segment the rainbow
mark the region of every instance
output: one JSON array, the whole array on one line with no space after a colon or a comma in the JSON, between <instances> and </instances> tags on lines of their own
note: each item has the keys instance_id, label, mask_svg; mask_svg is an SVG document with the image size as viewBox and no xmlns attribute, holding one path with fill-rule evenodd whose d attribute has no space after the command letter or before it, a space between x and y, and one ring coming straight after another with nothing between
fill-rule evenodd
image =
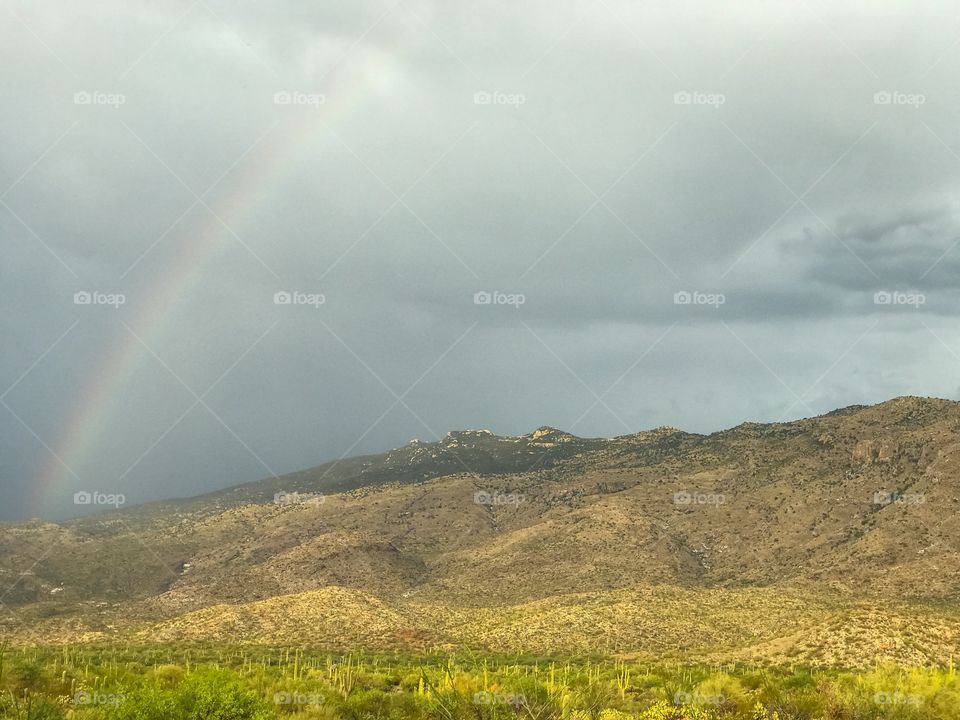
<instances>
[{"instance_id":1,"label":"rainbow","mask_svg":"<svg viewBox=\"0 0 960 720\"><path fill-rule=\"evenodd\" d=\"M109 480L103 481L103 487L96 486L97 478L78 478L73 470L86 465L104 443L104 434L134 376L146 362L156 362L139 338L149 347L162 347L165 336L189 305L191 297L224 251L237 245L236 237L215 217L199 205L192 211L204 215L201 224L177 233L177 260L169 271L153 281L135 317L126 321L136 336L120 325L114 345L104 352L104 360L73 397L48 461L34 479L28 503L32 513L39 514L49 502L59 503L81 481L95 484L86 490L111 490ZM332 92L314 113L308 108L290 108L297 121L288 132L276 127L266 136L282 134L280 143L259 143L223 181L233 178L230 192L210 208L240 234L259 210L268 205L289 178L312 157L308 151L325 129L352 112L363 102L374 83L389 74L389 55L365 53L365 62L354 64L348 78L341 73L328 86ZM161 243L174 241L168 236Z\"/></svg>"}]
</instances>

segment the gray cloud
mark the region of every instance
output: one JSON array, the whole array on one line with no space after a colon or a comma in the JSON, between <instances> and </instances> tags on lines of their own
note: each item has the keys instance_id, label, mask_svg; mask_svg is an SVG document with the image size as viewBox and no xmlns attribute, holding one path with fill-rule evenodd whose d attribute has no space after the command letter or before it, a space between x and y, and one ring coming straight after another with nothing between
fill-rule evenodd
<instances>
[{"instance_id":1,"label":"gray cloud","mask_svg":"<svg viewBox=\"0 0 960 720\"><path fill-rule=\"evenodd\" d=\"M73 514L72 493L80 488L127 492L132 501L190 494L474 425L512 434L550 423L586 435L615 435L667 423L703 433L749 420L786 419L906 393L954 396L957 385L957 189L960 166L955 76L960 55L941 2L907 6L685 2L653 7L620 1L474 5L414 0L315 5L292 0L269 5L208 0L131 8L111 1L81 10L65 3L14 4L0 34L4 71L0 153L0 330L6 340L0 366L0 446L0 518ZM123 306L75 305L74 292L123 293ZM320 306L273 303L281 290L324 296ZM524 295L524 304L474 304L477 291ZM888 303L875 301L877 292L903 293Z\"/></svg>"}]
</instances>

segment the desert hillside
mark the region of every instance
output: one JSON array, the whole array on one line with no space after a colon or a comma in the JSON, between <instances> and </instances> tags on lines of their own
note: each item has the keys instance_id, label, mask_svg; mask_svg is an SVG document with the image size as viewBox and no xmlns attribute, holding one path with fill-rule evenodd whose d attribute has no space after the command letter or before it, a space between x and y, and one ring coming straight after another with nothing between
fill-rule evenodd
<instances>
[{"instance_id":1,"label":"desert hillside","mask_svg":"<svg viewBox=\"0 0 960 720\"><path fill-rule=\"evenodd\" d=\"M542 652L604 650L625 655L681 656L695 650L700 657L856 665L886 657L918 664L944 663L960 644L960 517L960 402L900 397L875 406L845 408L823 416L782 424L745 424L704 437L668 427L610 439L584 439L547 427L519 437L503 437L486 430L452 432L438 442L415 442L381 455L357 458L188 500L153 504L58 524L35 521L0 528L0 579L11 589L3 599L3 635L17 643L95 640L217 640L333 646L523 648Z\"/></svg>"}]
</instances>

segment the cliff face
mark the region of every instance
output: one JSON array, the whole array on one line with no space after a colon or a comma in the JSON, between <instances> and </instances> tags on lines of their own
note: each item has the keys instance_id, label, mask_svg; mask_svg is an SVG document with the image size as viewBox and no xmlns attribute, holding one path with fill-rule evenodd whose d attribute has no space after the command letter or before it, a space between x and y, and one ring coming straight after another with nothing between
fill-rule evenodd
<instances>
[{"instance_id":1,"label":"cliff face","mask_svg":"<svg viewBox=\"0 0 960 720\"><path fill-rule=\"evenodd\" d=\"M857 443L853 449L853 459L859 461L867 463L888 462L892 460L897 450L896 446L893 442L870 440L866 440Z\"/></svg>"}]
</instances>

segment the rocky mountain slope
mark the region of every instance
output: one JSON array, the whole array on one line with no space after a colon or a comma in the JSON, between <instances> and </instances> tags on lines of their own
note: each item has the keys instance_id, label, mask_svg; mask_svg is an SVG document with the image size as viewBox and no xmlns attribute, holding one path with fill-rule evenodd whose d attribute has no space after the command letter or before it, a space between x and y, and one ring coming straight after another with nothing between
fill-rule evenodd
<instances>
[{"instance_id":1,"label":"rocky mountain slope","mask_svg":"<svg viewBox=\"0 0 960 720\"><path fill-rule=\"evenodd\" d=\"M909 663L944 662L960 643L960 402L900 397L875 406L847 408L819 417L781 424L745 424L704 437L668 427L610 439L583 439L548 427L520 437L500 437L487 430L451 432L438 442L415 442L381 455L356 458L183 501L158 503L60 524L38 522L0 527L1 632L16 643L127 638L141 641L206 639L348 646L470 646L538 651L603 652L855 664L886 657Z\"/></svg>"}]
</instances>

